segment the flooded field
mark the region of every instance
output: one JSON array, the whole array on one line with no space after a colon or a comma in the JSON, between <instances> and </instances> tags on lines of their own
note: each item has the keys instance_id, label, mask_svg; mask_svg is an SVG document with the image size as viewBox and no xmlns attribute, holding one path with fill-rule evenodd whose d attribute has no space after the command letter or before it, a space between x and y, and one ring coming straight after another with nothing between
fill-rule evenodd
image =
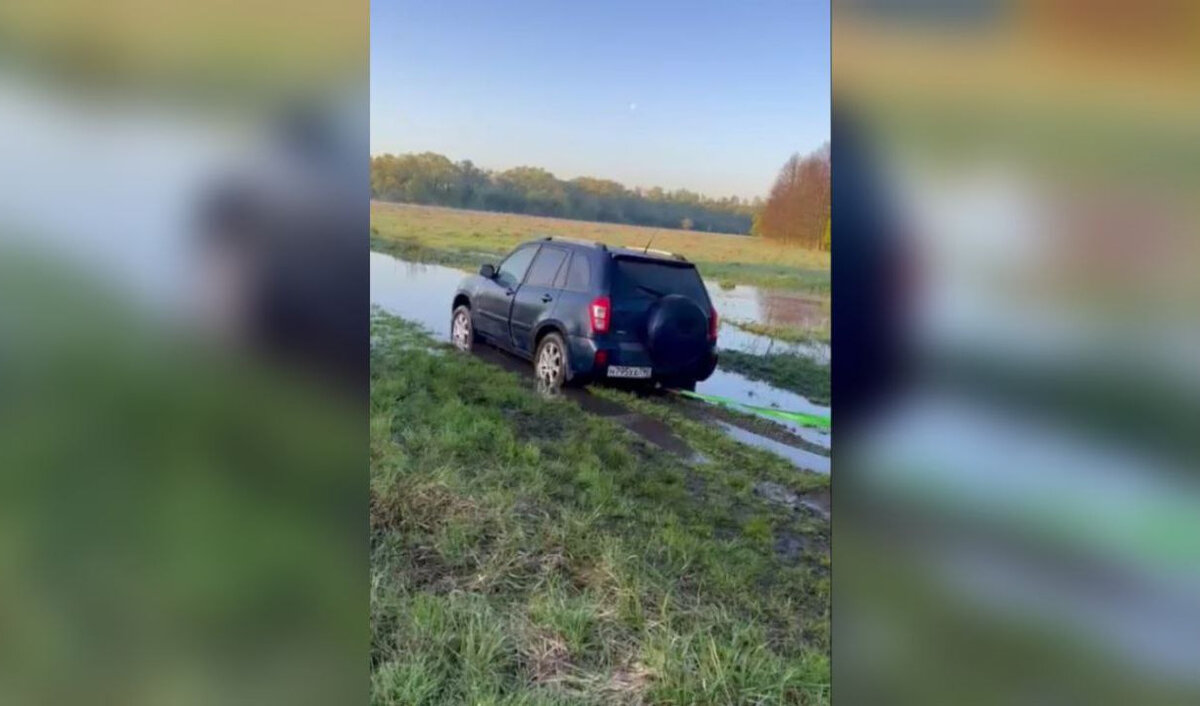
<instances>
[{"instance_id":1,"label":"flooded field","mask_svg":"<svg viewBox=\"0 0 1200 706\"><path fill-rule=\"evenodd\" d=\"M370 256L370 300L373 305L377 305L390 313L421 324L437 338L444 340L449 339L450 327L450 303L454 290L466 274L462 271L443 266L408 262L383 254L372 252Z\"/></svg>"},{"instance_id":2,"label":"flooded field","mask_svg":"<svg viewBox=\"0 0 1200 706\"><path fill-rule=\"evenodd\" d=\"M784 353L804 355L820 362L828 363L830 359L830 344L817 341L805 342L785 341L741 329L723 320L719 330L719 348L739 351L757 355L763 355L775 353ZM720 304L716 303L719 312L723 312Z\"/></svg>"},{"instance_id":3,"label":"flooded field","mask_svg":"<svg viewBox=\"0 0 1200 706\"><path fill-rule=\"evenodd\" d=\"M444 266L409 262L372 251L370 258L370 302L390 313L421 324L439 339L449 339L450 300L465 272ZM815 404L800 395L718 368L709 379L697 385L697 392L719 396L742 404L828 416L831 408ZM722 317L771 323L794 323L811 314L812 302L801 297L766 297L764 305L754 298L755 288L742 286L725 291L710 283L710 292ZM667 428L613 404L618 409L607 409L604 402L582 390L569 390L565 393L594 413L615 418L629 429L659 446L687 456L692 452L682 448ZM799 468L828 473L830 458L759 435L728 423L714 420L714 424L742 442L765 449L790 460ZM759 354L768 351L798 350L797 344L788 344L723 325L720 332L720 347ZM529 363L483 345L480 354L490 361L524 375L530 373ZM824 448L830 446L831 434L773 420L801 439Z\"/></svg>"},{"instance_id":4,"label":"flooded field","mask_svg":"<svg viewBox=\"0 0 1200 706\"><path fill-rule=\"evenodd\" d=\"M822 301L799 292L740 285L730 288L722 288L716 281L706 280L705 284L710 296L722 319L719 337L722 348L760 355L770 353L800 353L828 362L831 346L822 342L789 342L746 331L734 326L731 322L746 322L775 326L784 326L802 329L820 329L829 327L830 311Z\"/></svg>"}]
</instances>

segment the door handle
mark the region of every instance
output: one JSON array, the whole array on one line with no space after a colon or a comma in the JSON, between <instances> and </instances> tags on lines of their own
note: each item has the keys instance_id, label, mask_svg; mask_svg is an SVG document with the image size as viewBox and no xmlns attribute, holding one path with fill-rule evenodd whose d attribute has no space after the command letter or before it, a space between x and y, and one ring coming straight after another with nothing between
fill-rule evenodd
<instances>
[{"instance_id":1,"label":"door handle","mask_svg":"<svg viewBox=\"0 0 1200 706\"><path fill-rule=\"evenodd\" d=\"M540 300L544 303L547 303L551 301L553 297L549 294L543 294L543 295Z\"/></svg>"},{"instance_id":2,"label":"door handle","mask_svg":"<svg viewBox=\"0 0 1200 706\"><path fill-rule=\"evenodd\" d=\"M515 289L506 289L505 293L507 297L508 296L512 296L515 292Z\"/></svg>"}]
</instances>

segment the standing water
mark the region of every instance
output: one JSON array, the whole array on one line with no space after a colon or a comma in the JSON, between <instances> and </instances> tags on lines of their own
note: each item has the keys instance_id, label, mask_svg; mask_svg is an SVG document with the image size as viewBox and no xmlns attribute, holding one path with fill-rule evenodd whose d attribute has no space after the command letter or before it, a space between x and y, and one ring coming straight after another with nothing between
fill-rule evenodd
<instances>
[{"instance_id":1,"label":"standing water","mask_svg":"<svg viewBox=\"0 0 1200 706\"><path fill-rule=\"evenodd\" d=\"M716 281L705 281L706 288L722 320L719 336L720 347L760 355L771 353L799 353L828 363L830 355L829 343L818 341L790 342L746 331L734 326L732 322L740 322L776 326L783 326L804 330L817 330L828 328L830 313L823 302L798 292L741 285L723 289Z\"/></svg>"},{"instance_id":2,"label":"standing water","mask_svg":"<svg viewBox=\"0 0 1200 706\"><path fill-rule=\"evenodd\" d=\"M440 340L448 340L450 335L451 299L459 283L465 276L464 272L449 267L404 261L387 255L370 252L370 301L387 312L422 325Z\"/></svg>"}]
</instances>

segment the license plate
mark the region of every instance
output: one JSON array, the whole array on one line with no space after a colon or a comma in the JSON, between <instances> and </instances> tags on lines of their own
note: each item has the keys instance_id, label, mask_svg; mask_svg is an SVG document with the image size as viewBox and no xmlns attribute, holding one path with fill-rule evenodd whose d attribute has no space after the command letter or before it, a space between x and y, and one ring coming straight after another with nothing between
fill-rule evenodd
<instances>
[{"instance_id":1,"label":"license plate","mask_svg":"<svg viewBox=\"0 0 1200 706\"><path fill-rule=\"evenodd\" d=\"M646 379L652 376L652 367L628 366L609 366L607 376L617 378L635 378Z\"/></svg>"}]
</instances>

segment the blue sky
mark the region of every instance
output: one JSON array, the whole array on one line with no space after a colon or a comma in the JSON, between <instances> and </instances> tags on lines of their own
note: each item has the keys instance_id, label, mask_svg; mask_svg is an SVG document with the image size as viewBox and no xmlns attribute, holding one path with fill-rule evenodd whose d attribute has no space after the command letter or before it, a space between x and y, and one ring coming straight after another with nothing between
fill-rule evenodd
<instances>
[{"instance_id":1,"label":"blue sky","mask_svg":"<svg viewBox=\"0 0 1200 706\"><path fill-rule=\"evenodd\" d=\"M630 186L686 188L712 196L765 196L777 171L791 153L812 151L829 138L829 0L739 0L676 2L553 0L373 0L371 28L371 153L434 151L496 170L521 165L544 166L562 179L585 175L614 179Z\"/></svg>"}]
</instances>

